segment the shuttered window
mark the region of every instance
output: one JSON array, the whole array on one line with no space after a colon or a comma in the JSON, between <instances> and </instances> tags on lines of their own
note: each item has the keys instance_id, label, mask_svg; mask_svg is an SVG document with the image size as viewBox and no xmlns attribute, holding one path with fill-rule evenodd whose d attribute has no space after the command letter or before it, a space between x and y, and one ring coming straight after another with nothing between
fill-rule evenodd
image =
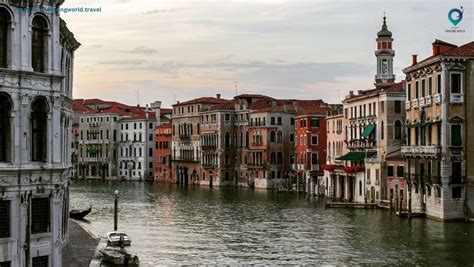
<instances>
[{"instance_id":1,"label":"shuttered window","mask_svg":"<svg viewBox=\"0 0 474 267\"><path fill-rule=\"evenodd\" d=\"M451 145L454 146L461 146L462 144L461 129L461 125L451 125Z\"/></svg>"},{"instance_id":2,"label":"shuttered window","mask_svg":"<svg viewBox=\"0 0 474 267\"><path fill-rule=\"evenodd\" d=\"M4 200L0 200L0 238L3 238L10 237L10 201Z\"/></svg>"},{"instance_id":3,"label":"shuttered window","mask_svg":"<svg viewBox=\"0 0 474 267\"><path fill-rule=\"evenodd\" d=\"M31 202L31 230L32 234L49 232L50 202L49 198L46 197L42 198L33 198Z\"/></svg>"}]
</instances>

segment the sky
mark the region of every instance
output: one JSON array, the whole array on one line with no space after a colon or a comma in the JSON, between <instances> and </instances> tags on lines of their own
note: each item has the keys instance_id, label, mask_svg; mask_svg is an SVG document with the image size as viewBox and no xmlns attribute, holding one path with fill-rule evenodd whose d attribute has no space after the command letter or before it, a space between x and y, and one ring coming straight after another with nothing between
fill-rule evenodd
<instances>
[{"instance_id":1,"label":"sky","mask_svg":"<svg viewBox=\"0 0 474 267\"><path fill-rule=\"evenodd\" d=\"M339 103L348 92L373 88L376 67L375 48L376 33L380 30L385 11L388 27L393 34L395 55L394 66L397 82L405 77L401 70L411 64L412 54L418 54L419 61L431 55L431 44L436 38L459 45L474 41L473 1L298 1L272 0L235 1L122 0L66 0L62 7L101 7L101 13L71 12L60 14L81 45L75 54L73 98L98 98L118 101L132 105L144 105L160 99L167 108L177 101L184 101L197 97L221 94L223 98L232 98L236 94L251 93L264 94L278 98L322 99L330 103ZM448 18L448 11L463 6L463 20L456 26L463 32L445 32L453 27Z\"/></svg>"}]
</instances>

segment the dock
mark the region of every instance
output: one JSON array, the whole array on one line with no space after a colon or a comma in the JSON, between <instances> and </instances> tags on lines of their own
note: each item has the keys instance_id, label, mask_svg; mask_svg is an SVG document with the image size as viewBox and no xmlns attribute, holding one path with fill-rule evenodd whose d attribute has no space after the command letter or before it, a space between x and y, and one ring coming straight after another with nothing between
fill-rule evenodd
<instances>
[{"instance_id":1,"label":"dock","mask_svg":"<svg viewBox=\"0 0 474 267\"><path fill-rule=\"evenodd\" d=\"M63 254L62 265L70 267L80 267L89 266L90 261L93 257L95 250L99 242L99 239L95 238L92 234L83 229L75 220L69 219L69 242L63 250Z\"/></svg>"},{"instance_id":2,"label":"dock","mask_svg":"<svg viewBox=\"0 0 474 267\"><path fill-rule=\"evenodd\" d=\"M325 205L326 208L363 208L365 209L370 208L374 209L378 208L378 204L376 203L363 203L343 202L326 202Z\"/></svg>"}]
</instances>

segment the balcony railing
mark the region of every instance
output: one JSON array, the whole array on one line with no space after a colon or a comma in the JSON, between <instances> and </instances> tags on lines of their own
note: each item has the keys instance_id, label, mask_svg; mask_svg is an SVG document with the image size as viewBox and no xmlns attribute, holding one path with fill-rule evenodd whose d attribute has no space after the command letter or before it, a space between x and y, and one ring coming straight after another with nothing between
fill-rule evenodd
<instances>
[{"instance_id":1,"label":"balcony railing","mask_svg":"<svg viewBox=\"0 0 474 267\"><path fill-rule=\"evenodd\" d=\"M414 108L418 108L418 99L412 99L411 102L411 106Z\"/></svg>"},{"instance_id":2,"label":"balcony railing","mask_svg":"<svg viewBox=\"0 0 474 267\"><path fill-rule=\"evenodd\" d=\"M425 105L425 99L426 98L422 97L418 99L418 107L424 107Z\"/></svg>"},{"instance_id":3,"label":"balcony railing","mask_svg":"<svg viewBox=\"0 0 474 267\"><path fill-rule=\"evenodd\" d=\"M433 100L434 104L440 104L441 102L441 94L436 94L434 95L433 96Z\"/></svg>"},{"instance_id":4,"label":"balcony railing","mask_svg":"<svg viewBox=\"0 0 474 267\"><path fill-rule=\"evenodd\" d=\"M190 140L191 139L191 135L186 135L183 134L179 135L179 138L182 140Z\"/></svg>"},{"instance_id":5,"label":"balcony railing","mask_svg":"<svg viewBox=\"0 0 474 267\"><path fill-rule=\"evenodd\" d=\"M401 147L401 151L402 155L407 156L425 156L438 157L441 153L441 148L442 147L434 145L436 146L403 146Z\"/></svg>"},{"instance_id":6,"label":"balcony railing","mask_svg":"<svg viewBox=\"0 0 474 267\"><path fill-rule=\"evenodd\" d=\"M450 102L453 103L463 103L464 101L464 95L459 93L451 93L450 98Z\"/></svg>"},{"instance_id":7,"label":"balcony railing","mask_svg":"<svg viewBox=\"0 0 474 267\"><path fill-rule=\"evenodd\" d=\"M425 96L425 105L427 106L431 106L432 102L432 99L431 95L427 95L429 96Z\"/></svg>"},{"instance_id":8,"label":"balcony railing","mask_svg":"<svg viewBox=\"0 0 474 267\"><path fill-rule=\"evenodd\" d=\"M407 111L408 110L411 108L411 103L408 99L408 101L405 101L405 105Z\"/></svg>"},{"instance_id":9,"label":"balcony railing","mask_svg":"<svg viewBox=\"0 0 474 267\"><path fill-rule=\"evenodd\" d=\"M192 162L200 161L200 158L198 157L187 157L181 156L183 157L177 156L173 156L172 159L173 161L177 161Z\"/></svg>"}]
</instances>

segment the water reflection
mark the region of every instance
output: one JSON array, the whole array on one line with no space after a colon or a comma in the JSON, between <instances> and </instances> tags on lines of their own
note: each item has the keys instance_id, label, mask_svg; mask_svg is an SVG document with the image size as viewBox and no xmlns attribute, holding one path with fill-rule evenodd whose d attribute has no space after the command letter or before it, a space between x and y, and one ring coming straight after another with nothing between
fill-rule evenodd
<instances>
[{"instance_id":1,"label":"water reflection","mask_svg":"<svg viewBox=\"0 0 474 267\"><path fill-rule=\"evenodd\" d=\"M91 223L79 222L87 229L98 236L103 236L113 229L113 190L120 189L119 211L119 229L128 233L133 241L133 249L139 252L142 262L150 266L158 264L286 264L405 264L440 265L473 265L474 225L460 224L445 224L429 220L419 219L408 221L381 210L364 210L324 209L322 203L298 197L256 190L226 188L180 187L173 185L124 182L86 182L74 182L71 192L71 206L93 204L93 211L87 218Z\"/></svg>"}]
</instances>

